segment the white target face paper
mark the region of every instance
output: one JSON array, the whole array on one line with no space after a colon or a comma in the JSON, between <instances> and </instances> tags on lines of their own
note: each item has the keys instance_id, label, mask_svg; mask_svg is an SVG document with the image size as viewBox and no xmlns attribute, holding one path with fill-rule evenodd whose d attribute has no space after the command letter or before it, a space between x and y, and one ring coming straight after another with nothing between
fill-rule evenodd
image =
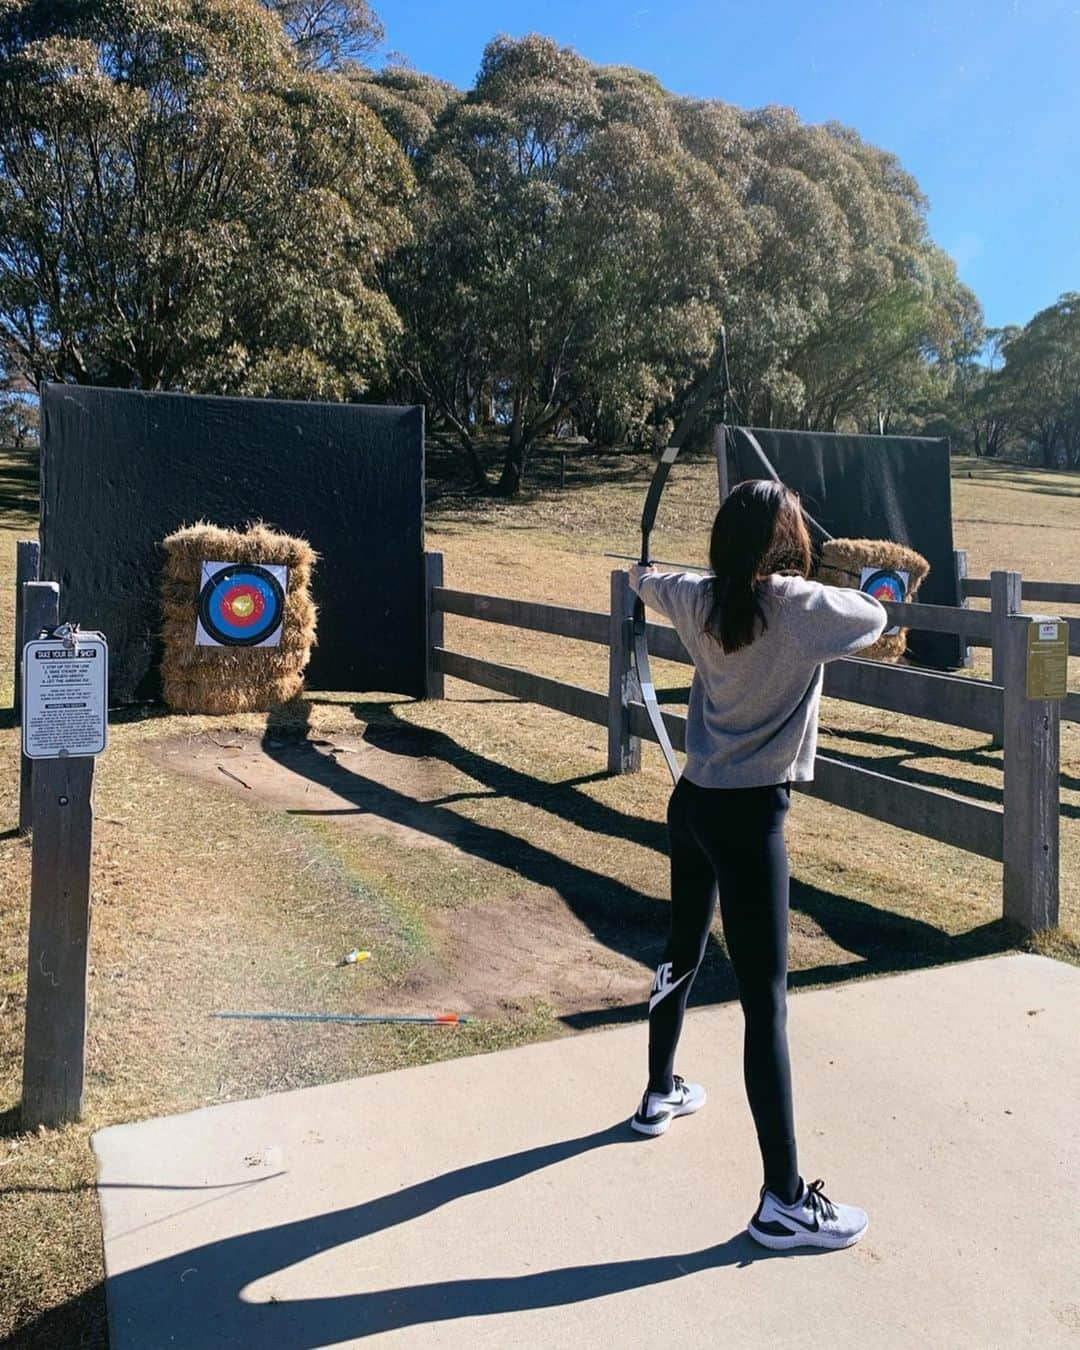
<instances>
[{"instance_id":1,"label":"white target face paper","mask_svg":"<svg viewBox=\"0 0 1080 1350\"><path fill-rule=\"evenodd\" d=\"M201 563L200 589L195 639L197 646L236 647L275 647L280 645L289 570L285 565L264 563L208 562Z\"/></svg>"},{"instance_id":2,"label":"white target face paper","mask_svg":"<svg viewBox=\"0 0 1080 1350\"><path fill-rule=\"evenodd\" d=\"M911 574L905 570L864 566L861 571L860 582L860 590L882 602L903 603L907 595ZM886 630L884 636L891 636L900 632L899 625Z\"/></svg>"}]
</instances>

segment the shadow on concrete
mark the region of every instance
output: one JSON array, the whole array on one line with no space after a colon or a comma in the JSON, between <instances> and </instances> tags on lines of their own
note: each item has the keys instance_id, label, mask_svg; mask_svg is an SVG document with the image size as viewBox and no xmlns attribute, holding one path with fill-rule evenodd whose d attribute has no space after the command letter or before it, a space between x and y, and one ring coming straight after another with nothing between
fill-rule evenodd
<instances>
[{"instance_id":1,"label":"shadow on concrete","mask_svg":"<svg viewBox=\"0 0 1080 1350\"><path fill-rule=\"evenodd\" d=\"M209 1350L209 1346L277 1346L303 1350L421 1325L569 1305L676 1280L709 1269L750 1266L755 1261L822 1254L811 1250L782 1254L761 1249L743 1232L708 1248L665 1256L555 1268L509 1277L419 1281L370 1292L323 1298L260 1302L244 1301L249 1285L326 1251L418 1219L454 1201L505 1186L534 1173L601 1148L630 1147L651 1142L630 1132L624 1120L604 1129L463 1167L349 1208L214 1241L112 1277L107 1290L113 1325L123 1329L123 1344L145 1350L182 1342L188 1350ZM41 1316L22 1329L15 1344L22 1346L76 1346L86 1343L70 1337L71 1329L100 1293L98 1287ZM173 1318L177 1290L186 1277L190 1291L185 1295L213 1313L204 1320L205 1333L179 1328ZM552 1253L548 1247L535 1253L537 1264L547 1264Z\"/></svg>"}]
</instances>

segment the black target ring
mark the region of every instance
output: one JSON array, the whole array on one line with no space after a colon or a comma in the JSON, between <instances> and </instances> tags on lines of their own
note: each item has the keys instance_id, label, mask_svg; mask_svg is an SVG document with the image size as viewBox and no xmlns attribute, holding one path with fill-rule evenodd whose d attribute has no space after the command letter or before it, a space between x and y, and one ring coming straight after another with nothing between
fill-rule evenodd
<instances>
[{"instance_id":1,"label":"black target ring","mask_svg":"<svg viewBox=\"0 0 1080 1350\"><path fill-rule=\"evenodd\" d=\"M896 603L903 603L906 596L906 586L904 578L897 569L883 568L875 571L862 582L860 588L863 592L881 601Z\"/></svg>"},{"instance_id":2,"label":"black target ring","mask_svg":"<svg viewBox=\"0 0 1080 1350\"><path fill-rule=\"evenodd\" d=\"M198 603L199 620L207 635L222 646L255 646L265 643L282 626L286 596L282 587L271 571L257 564L229 564L215 571L203 586Z\"/></svg>"}]
</instances>

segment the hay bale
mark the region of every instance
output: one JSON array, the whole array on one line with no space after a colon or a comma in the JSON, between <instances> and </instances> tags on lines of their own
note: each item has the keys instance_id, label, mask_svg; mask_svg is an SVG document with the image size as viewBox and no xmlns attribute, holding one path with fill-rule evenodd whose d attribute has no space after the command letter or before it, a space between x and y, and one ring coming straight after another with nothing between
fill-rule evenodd
<instances>
[{"instance_id":1,"label":"hay bale","mask_svg":"<svg viewBox=\"0 0 1080 1350\"><path fill-rule=\"evenodd\" d=\"M310 594L310 581L316 555L307 540L282 534L259 522L240 532L202 523L176 531L162 542L167 557L161 586L164 652L161 668L164 700L174 710L212 714L264 711L298 696L303 687L303 675L315 641L317 612ZM203 562L227 562L286 565L288 574L280 642L277 647L214 647L195 644Z\"/></svg>"},{"instance_id":2,"label":"hay bale","mask_svg":"<svg viewBox=\"0 0 1080 1350\"><path fill-rule=\"evenodd\" d=\"M909 578L905 600L912 599L930 570L928 562L915 550L888 540L860 539L836 539L825 542L815 579L827 584L859 589L863 569L868 568L908 572ZM908 628L901 628L896 633L884 635L869 647L859 652L860 658L894 662L905 654Z\"/></svg>"}]
</instances>

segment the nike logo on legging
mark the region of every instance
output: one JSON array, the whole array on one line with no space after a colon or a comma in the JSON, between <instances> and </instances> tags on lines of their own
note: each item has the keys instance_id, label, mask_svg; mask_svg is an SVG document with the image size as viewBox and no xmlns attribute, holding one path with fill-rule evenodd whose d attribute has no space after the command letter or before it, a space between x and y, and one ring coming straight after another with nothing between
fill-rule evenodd
<instances>
[{"instance_id":1,"label":"nike logo on legging","mask_svg":"<svg viewBox=\"0 0 1080 1350\"><path fill-rule=\"evenodd\" d=\"M671 982L670 973L671 969L670 964L660 967L649 1004L649 1012L653 1010L658 1003L680 984L688 978L692 972L688 971L676 980Z\"/></svg>"}]
</instances>

